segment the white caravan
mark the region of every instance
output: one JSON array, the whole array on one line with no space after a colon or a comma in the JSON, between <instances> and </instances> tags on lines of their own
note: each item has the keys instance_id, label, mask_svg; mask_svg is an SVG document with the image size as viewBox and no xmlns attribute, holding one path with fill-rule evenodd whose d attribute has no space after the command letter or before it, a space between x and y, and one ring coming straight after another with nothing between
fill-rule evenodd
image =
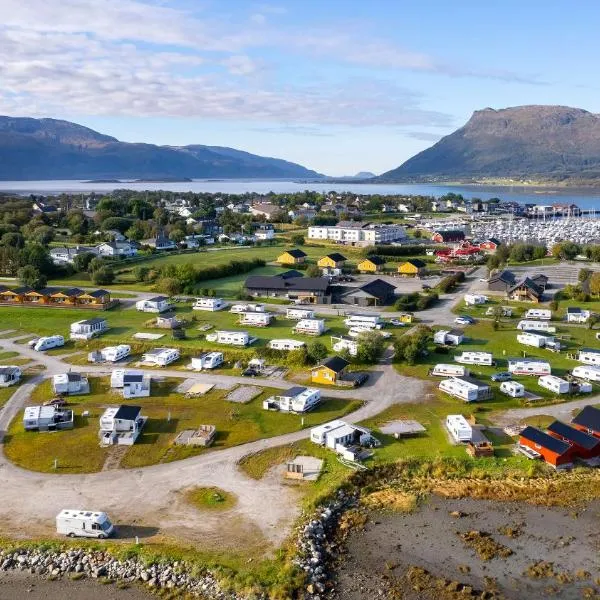
<instances>
[{"instance_id":1,"label":"white caravan","mask_svg":"<svg viewBox=\"0 0 600 600\"><path fill-rule=\"evenodd\" d=\"M465 294L464 299L466 305L477 305L484 304L488 301L488 297L484 295L476 294Z\"/></svg>"},{"instance_id":2,"label":"white caravan","mask_svg":"<svg viewBox=\"0 0 600 600\"><path fill-rule=\"evenodd\" d=\"M314 318L315 314L315 310L294 307L286 309L286 318L292 320L310 319Z\"/></svg>"},{"instance_id":3,"label":"white caravan","mask_svg":"<svg viewBox=\"0 0 600 600\"><path fill-rule=\"evenodd\" d=\"M252 341L247 331L227 330L219 330L206 335L206 341L237 346L246 346ZM251 338L253 342L255 338Z\"/></svg>"},{"instance_id":4,"label":"white caravan","mask_svg":"<svg viewBox=\"0 0 600 600\"><path fill-rule=\"evenodd\" d=\"M101 350L100 352L102 359L108 362L117 362L129 356L131 352L131 347L128 345L123 344L111 347L107 347Z\"/></svg>"},{"instance_id":5,"label":"white caravan","mask_svg":"<svg viewBox=\"0 0 600 600\"><path fill-rule=\"evenodd\" d=\"M465 366L460 365L441 363L437 363L431 371L431 375L445 377L460 377L469 375L469 370L464 367Z\"/></svg>"},{"instance_id":6,"label":"white caravan","mask_svg":"<svg viewBox=\"0 0 600 600\"><path fill-rule=\"evenodd\" d=\"M569 382L563 379L553 375L543 375L538 380L538 385L553 392L557 394L565 394L569 392L570 388Z\"/></svg>"},{"instance_id":7,"label":"white caravan","mask_svg":"<svg viewBox=\"0 0 600 600\"><path fill-rule=\"evenodd\" d=\"M42 337L35 341L35 343L32 348L37 351L43 351L58 347L64 346L64 337L60 335L55 335L47 337Z\"/></svg>"},{"instance_id":8,"label":"white caravan","mask_svg":"<svg viewBox=\"0 0 600 600\"><path fill-rule=\"evenodd\" d=\"M190 368L194 370L210 369L214 369L220 366L224 361L224 357L222 352L212 352L203 354L199 357L194 357L191 359Z\"/></svg>"},{"instance_id":9,"label":"white caravan","mask_svg":"<svg viewBox=\"0 0 600 600\"><path fill-rule=\"evenodd\" d=\"M524 316L526 320L528 319L551 320L552 316L551 310L545 309L536 309L532 308L527 311Z\"/></svg>"},{"instance_id":10,"label":"white caravan","mask_svg":"<svg viewBox=\"0 0 600 600\"><path fill-rule=\"evenodd\" d=\"M504 394L515 398L519 397L523 397L525 393L525 389L522 383L514 381L505 381L500 384L500 391Z\"/></svg>"},{"instance_id":11,"label":"white caravan","mask_svg":"<svg viewBox=\"0 0 600 600\"><path fill-rule=\"evenodd\" d=\"M454 357L455 361L462 364L471 364L483 366L492 366L494 363L492 354L487 352L470 351L466 351L461 354Z\"/></svg>"},{"instance_id":12,"label":"white caravan","mask_svg":"<svg viewBox=\"0 0 600 600\"><path fill-rule=\"evenodd\" d=\"M446 419L446 427L456 442L469 442L472 438L473 431L471 426L463 415L448 415Z\"/></svg>"},{"instance_id":13,"label":"white caravan","mask_svg":"<svg viewBox=\"0 0 600 600\"><path fill-rule=\"evenodd\" d=\"M544 348L548 342L553 341L553 338L547 336L534 333L530 332L525 332L517 335L517 341L522 344L538 348Z\"/></svg>"},{"instance_id":14,"label":"white caravan","mask_svg":"<svg viewBox=\"0 0 600 600\"><path fill-rule=\"evenodd\" d=\"M174 362L179 359L180 353L178 349L170 348L156 348L147 352L142 355L142 362L151 364L160 367L164 367Z\"/></svg>"},{"instance_id":15,"label":"white caravan","mask_svg":"<svg viewBox=\"0 0 600 600\"><path fill-rule=\"evenodd\" d=\"M193 310L214 311L218 311L223 309L227 306L227 302L220 298L210 297L197 297L192 308Z\"/></svg>"},{"instance_id":16,"label":"white caravan","mask_svg":"<svg viewBox=\"0 0 600 600\"><path fill-rule=\"evenodd\" d=\"M260 313L265 312L265 308L263 304L257 303L237 303L232 305L229 312L236 314L247 312L258 312Z\"/></svg>"},{"instance_id":17,"label":"white caravan","mask_svg":"<svg viewBox=\"0 0 600 600\"><path fill-rule=\"evenodd\" d=\"M269 326L273 317L273 314L269 312L250 312L244 312L240 313L240 318L239 323L243 325L261 327Z\"/></svg>"},{"instance_id":18,"label":"white caravan","mask_svg":"<svg viewBox=\"0 0 600 600\"><path fill-rule=\"evenodd\" d=\"M358 327L370 329L381 329L383 325L380 314L350 314L344 321L345 325L350 328Z\"/></svg>"},{"instance_id":19,"label":"white caravan","mask_svg":"<svg viewBox=\"0 0 600 600\"><path fill-rule=\"evenodd\" d=\"M539 376L551 374L551 365L546 361L535 359L508 359L508 371L514 375L524 375Z\"/></svg>"},{"instance_id":20,"label":"white caravan","mask_svg":"<svg viewBox=\"0 0 600 600\"><path fill-rule=\"evenodd\" d=\"M596 349L588 348L583 348L579 351L577 360L582 363L589 365L600 365L600 350Z\"/></svg>"},{"instance_id":21,"label":"white caravan","mask_svg":"<svg viewBox=\"0 0 600 600\"><path fill-rule=\"evenodd\" d=\"M298 321L298 322L294 328L294 332L297 333L312 335L321 335L325 330L325 321L322 319L303 319Z\"/></svg>"},{"instance_id":22,"label":"white caravan","mask_svg":"<svg viewBox=\"0 0 600 600\"><path fill-rule=\"evenodd\" d=\"M297 340L291 339L274 339L269 342L269 348L277 350L283 350L287 351L292 350L297 350L305 346L305 342Z\"/></svg>"},{"instance_id":23,"label":"white caravan","mask_svg":"<svg viewBox=\"0 0 600 600\"><path fill-rule=\"evenodd\" d=\"M589 381L600 382L600 367L585 365L575 367L572 371L572 376Z\"/></svg>"},{"instance_id":24,"label":"white caravan","mask_svg":"<svg viewBox=\"0 0 600 600\"><path fill-rule=\"evenodd\" d=\"M74 510L64 509L56 517L56 521L57 533L72 537L88 537L92 538L105 539L112 535L115 529L106 513L102 512L82 510Z\"/></svg>"},{"instance_id":25,"label":"white caravan","mask_svg":"<svg viewBox=\"0 0 600 600\"><path fill-rule=\"evenodd\" d=\"M550 333L556 333L556 327L552 326L546 321L524 320L520 320L517 325L517 329L523 331L538 331Z\"/></svg>"}]
</instances>

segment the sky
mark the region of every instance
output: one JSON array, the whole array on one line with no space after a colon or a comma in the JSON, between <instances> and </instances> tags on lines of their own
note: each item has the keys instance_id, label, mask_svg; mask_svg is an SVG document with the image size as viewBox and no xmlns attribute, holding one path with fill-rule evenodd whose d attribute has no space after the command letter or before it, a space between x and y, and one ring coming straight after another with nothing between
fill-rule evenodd
<instances>
[{"instance_id":1,"label":"sky","mask_svg":"<svg viewBox=\"0 0 600 600\"><path fill-rule=\"evenodd\" d=\"M468 0L451 3L446 0L274 0L265 2L249 0L0 0L0 115L50 117L74 121L125 141L171 145L202 144L227 146L296 162L327 175L340 176L365 171L380 173L393 168L465 123L474 110L531 104L562 104L600 113L600 86L595 77L599 55L597 40L600 17L600 5L594 0L539 0L491 2Z\"/></svg>"}]
</instances>

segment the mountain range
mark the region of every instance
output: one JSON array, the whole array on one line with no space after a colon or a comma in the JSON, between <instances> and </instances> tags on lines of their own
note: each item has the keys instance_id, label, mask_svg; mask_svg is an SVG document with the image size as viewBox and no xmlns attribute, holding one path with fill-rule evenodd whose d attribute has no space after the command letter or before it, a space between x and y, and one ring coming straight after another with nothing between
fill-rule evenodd
<instances>
[{"instance_id":1,"label":"mountain range","mask_svg":"<svg viewBox=\"0 0 600 600\"><path fill-rule=\"evenodd\" d=\"M185 146L161 146L150 144L122 142L115 138L68 121L45 118L41 119L0 116L0 180L87 179L152 179L225 178L258 178L262 179L289 178L322 178L321 174L297 164L279 159L259 156L231 148L196 144Z\"/></svg>"},{"instance_id":2,"label":"mountain range","mask_svg":"<svg viewBox=\"0 0 600 600\"><path fill-rule=\"evenodd\" d=\"M538 180L573 183L600 180L600 116L581 109L561 106L530 105L497 110L489 108L476 111L465 125L405 162L400 166L379 176L376 181L396 182L423 181L461 181L503 178Z\"/></svg>"}]
</instances>

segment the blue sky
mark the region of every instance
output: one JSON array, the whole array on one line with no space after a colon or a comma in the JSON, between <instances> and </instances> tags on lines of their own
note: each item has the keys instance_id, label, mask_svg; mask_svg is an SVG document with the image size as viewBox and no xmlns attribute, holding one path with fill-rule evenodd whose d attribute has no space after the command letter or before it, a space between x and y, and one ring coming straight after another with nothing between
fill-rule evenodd
<instances>
[{"instance_id":1,"label":"blue sky","mask_svg":"<svg viewBox=\"0 0 600 600\"><path fill-rule=\"evenodd\" d=\"M379 173L394 167L466 122L474 110L529 104L564 104L600 113L600 98L596 81L600 5L590 0L573 3L555 0L475 2L376 0L198 1L96 0L0 0L0 113L18 116L46 116L73 120L124 140L176 145L193 144L224 145L290 160L330 175L351 174L363 169Z\"/></svg>"}]
</instances>

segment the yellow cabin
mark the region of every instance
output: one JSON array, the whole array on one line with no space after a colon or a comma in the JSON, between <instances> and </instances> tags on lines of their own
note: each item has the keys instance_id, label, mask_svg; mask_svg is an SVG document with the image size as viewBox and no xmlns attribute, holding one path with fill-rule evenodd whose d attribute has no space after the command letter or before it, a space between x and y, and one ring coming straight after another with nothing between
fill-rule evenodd
<instances>
[{"instance_id":1,"label":"yellow cabin","mask_svg":"<svg viewBox=\"0 0 600 600\"><path fill-rule=\"evenodd\" d=\"M296 264L301 264L305 262L308 255L301 250L297 249L294 249L283 252L277 259L277 262L281 264L287 264L291 265Z\"/></svg>"},{"instance_id":2,"label":"yellow cabin","mask_svg":"<svg viewBox=\"0 0 600 600\"><path fill-rule=\"evenodd\" d=\"M344 256L339 253L332 253L319 259L317 265L322 268L342 268L347 260Z\"/></svg>"},{"instance_id":3,"label":"yellow cabin","mask_svg":"<svg viewBox=\"0 0 600 600\"><path fill-rule=\"evenodd\" d=\"M361 272L378 272L382 271L386 261L382 258L378 256L370 256L358 264L358 270Z\"/></svg>"},{"instance_id":4,"label":"yellow cabin","mask_svg":"<svg viewBox=\"0 0 600 600\"><path fill-rule=\"evenodd\" d=\"M416 259L410 259L403 263L398 266L398 273L404 276L420 276L424 274L426 270L426 263L420 260Z\"/></svg>"},{"instance_id":5,"label":"yellow cabin","mask_svg":"<svg viewBox=\"0 0 600 600\"><path fill-rule=\"evenodd\" d=\"M403 313L397 318L403 323L412 323L413 321L413 315L409 313Z\"/></svg>"},{"instance_id":6,"label":"yellow cabin","mask_svg":"<svg viewBox=\"0 0 600 600\"><path fill-rule=\"evenodd\" d=\"M349 364L349 362L337 355L326 360L320 365L313 368L311 372L311 382L327 385L335 385L338 380L342 378Z\"/></svg>"}]
</instances>

